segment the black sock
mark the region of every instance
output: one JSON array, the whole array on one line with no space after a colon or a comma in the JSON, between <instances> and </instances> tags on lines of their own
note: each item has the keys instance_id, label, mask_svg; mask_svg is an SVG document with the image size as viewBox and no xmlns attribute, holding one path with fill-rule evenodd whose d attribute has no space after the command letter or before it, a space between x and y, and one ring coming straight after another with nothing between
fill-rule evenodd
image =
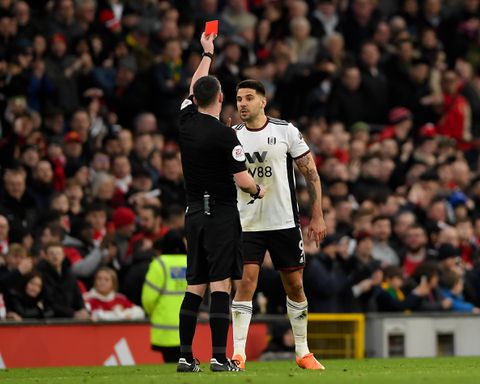
<instances>
[{"instance_id":1,"label":"black sock","mask_svg":"<svg viewBox=\"0 0 480 384\"><path fill-rule=\"evenodd\" d=\"M229 307L230 295L225 292L216 291L211 293L210 320L210 325L212 337L212 352L213 358L222 363L226 362L226 347L228 332L230 321L230 314Z\"/></svg>"},{"instance_id":2,"label":"black sock","mask_svg":"<svg viewBox=\"0 0 480 384\"><path fill-rule=\"evenodd\" d=\"M180 340L180 357L186 359L188 363L193 361L192 344L196 327L199 308L203 300L201 296L194 294L190 292L186 292L182 303L179 316L180 320L179 326Z\"/></svg>"}]
</instances>

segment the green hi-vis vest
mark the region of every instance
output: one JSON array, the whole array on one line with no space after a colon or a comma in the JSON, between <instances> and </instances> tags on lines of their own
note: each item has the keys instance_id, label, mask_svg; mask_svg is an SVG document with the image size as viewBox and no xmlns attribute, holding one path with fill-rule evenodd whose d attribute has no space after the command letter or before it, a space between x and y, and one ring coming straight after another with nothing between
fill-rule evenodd
<instances>
[{"instance_id":1,"label":"green hi-vis vest","mask_svg":"<svg viewBox=\"0 0 480 384\"><path fill-rule=\"evenodd\" d=\"M187 259L187 255L162 255L153 259L150 264L148 272L146 276L142 291L142 305L146 312L149 316L151 324L151 344L156 346L171 347L180 345L179 334L179 313L187 285L186 277Z\"/></svg>"}]
</instances>

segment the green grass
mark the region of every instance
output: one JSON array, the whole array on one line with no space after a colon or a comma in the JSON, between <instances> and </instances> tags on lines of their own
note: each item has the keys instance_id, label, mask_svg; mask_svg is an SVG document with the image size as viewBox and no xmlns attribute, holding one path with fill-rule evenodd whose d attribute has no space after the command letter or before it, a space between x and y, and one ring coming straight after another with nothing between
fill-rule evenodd
<instances>
[{"instance_id":1,"label":"green grass","mask_svg":"<svg viewBox=\"0 0 480 384\"><path fill-rule=\"evenodd\" d=\"M254 383L292 384L305 383L338 384L342 383L369 384L476 384L480 383L480 357L466 357L464 358L403 359L332 360L324 362L327 368L325 372L304 371L296 367L293 362L264 362L248 363L246 372L236 373L210 373L207 364L202 364L203 373L176 374L175 365L169 364L154 366L117 367L16 369L0 370L0 384L19 383L31 384L44 383L52 384L61 383L114 383L165 384L172 383L179 384Z\"/></svg>"}]
</instances>

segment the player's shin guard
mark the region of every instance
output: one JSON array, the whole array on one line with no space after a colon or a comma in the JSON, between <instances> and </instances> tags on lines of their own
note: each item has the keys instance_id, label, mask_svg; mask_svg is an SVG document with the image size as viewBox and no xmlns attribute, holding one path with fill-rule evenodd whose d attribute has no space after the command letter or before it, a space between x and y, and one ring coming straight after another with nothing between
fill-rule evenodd
<instances>
[{"instance_id":1,"label":"player's shin guard","mask_svg":"<svg viewBox=\"0 0 480 384\"><path fill-rule=\"evenodd\" d=\"M252 316L252 301L232 301L232 321L233 337L234 349L233 356L240 355L245 362L246 359L245 349L249 327Z\"/></svg>"},{"instance_id":2,"label":"player's shin guard","mask_svg":"<svg viewBox=\"0 0 480 384\"><path fill-rule=\"evenodd\" d=\"M308 303L306 300L302 302L297 302L290 300L287 296L287 311L288 315L292 328L295 340L295 349L297 357L302 357L306 355L310 352L307 343Z\"/></svg>"}]
</instances>

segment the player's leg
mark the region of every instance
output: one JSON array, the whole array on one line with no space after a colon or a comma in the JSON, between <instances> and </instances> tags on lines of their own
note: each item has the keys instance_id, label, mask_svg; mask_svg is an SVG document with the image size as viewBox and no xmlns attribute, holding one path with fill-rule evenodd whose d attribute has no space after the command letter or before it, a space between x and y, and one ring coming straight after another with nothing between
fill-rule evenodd
<instances>
[{"instance_id":1,"label":"player's leg","mask_svg":"<svg viewBox=\"0 0 480 384\"><path fill-rule=\"evenodd\" d=\"M260 267L265 256L268 234L267 232L244 232L242 237L243 247L243 271L242 280L237 283L235 297L232 303L232 321L234 348L233 359L240 362L240 367L245 370L246 354L245 350L249 327L251 321L253 305L252 304L252 299L257 286Z\"/></svg>"},{"instance_id":2,"label":"player's leg","mask_svg":"<svg viewBox=\"0 0 480 384\"><path fill-rule=\"evenodd\" d=\"M260 268L259 264L244 264L242 279L236 285L236 292L235 297L232 303L232 323L234 350L232 359L240 361L240 368L245 369L246 354L245 350L249 327L251 321L253 309L252 301L257 285Z\"/></svg>"},{"instance_id":3,"label":"player's leg","mask_svg":"<svg viewBox=\"0 0 480 384\"><path fill-rule=\"evenodd\" d=\"M299 366L304 369L319 370L325 370L324 366L318 362L308 348L307 337L308 313L308 304L303 287L303 269L285 270L280 271L282 280L287 296L287 312L291 325L295 340L295 351L297 356L296 361Z\"/></svg>"},{"instance_id":4,"label":"player's leg","mask_svg":"<svg viewBox=\"0 0 480 384\"><path fill-rule=\"evenodd\" d=\"M274 234L270 237L269 250L275 267L279 270L284 288L287 295L287 312L295 339L295 350L297 357L297 363L300 367L308 369L325 369L309 351L307 340L308 304L303 287L303 270L305 262L305 256L303 246L303 239L299 228L291 228L289 229L274 231Z\"/></svg>"}]
</instances>

